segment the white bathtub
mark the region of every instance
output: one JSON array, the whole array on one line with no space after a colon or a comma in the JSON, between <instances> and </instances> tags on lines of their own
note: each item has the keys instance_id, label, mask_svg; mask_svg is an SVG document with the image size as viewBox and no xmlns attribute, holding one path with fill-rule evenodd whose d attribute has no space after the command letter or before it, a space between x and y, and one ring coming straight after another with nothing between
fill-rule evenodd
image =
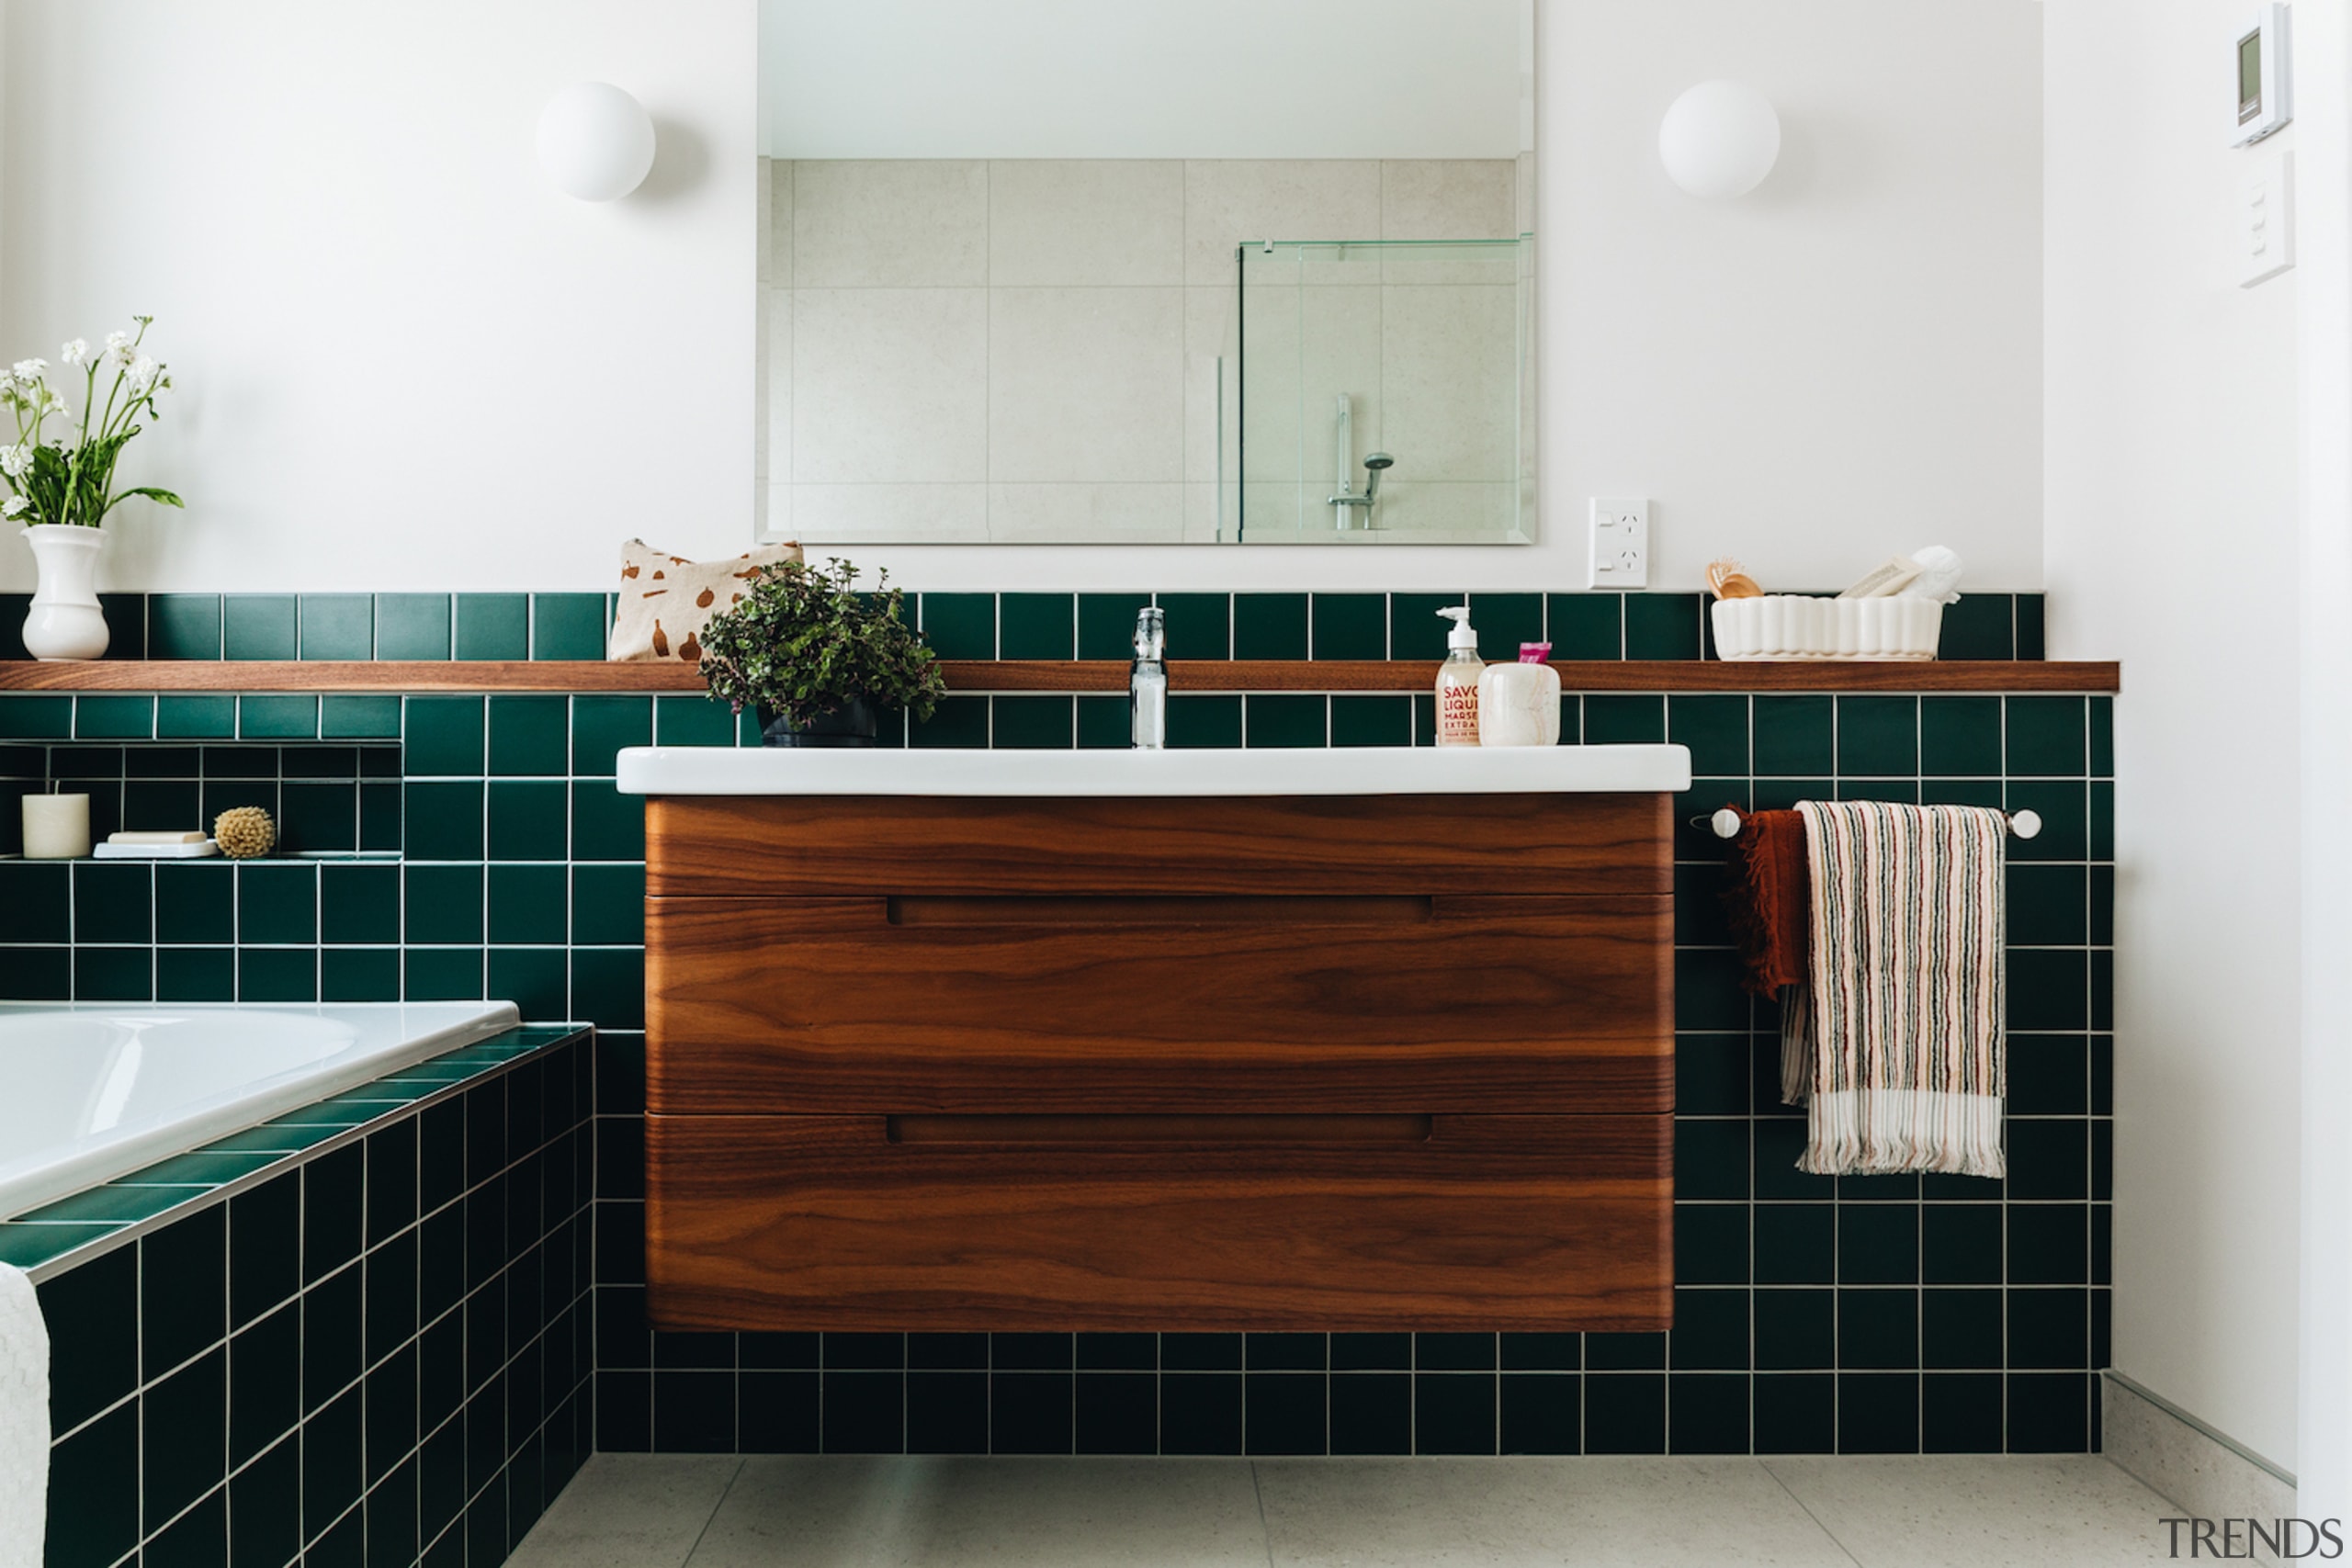
<instances>
[{"instance_id":1,"label":"white bathtub","mask_svg":"<svg viewBox=\"0 0 2352 1568\"><path fill-rule=\"evenodd\" d=\"M296 1005L0 1004L0 1218L9 1217L505 1030L519 1021L514 1006L503 1002Z\"/></svg>"}]
</instances>

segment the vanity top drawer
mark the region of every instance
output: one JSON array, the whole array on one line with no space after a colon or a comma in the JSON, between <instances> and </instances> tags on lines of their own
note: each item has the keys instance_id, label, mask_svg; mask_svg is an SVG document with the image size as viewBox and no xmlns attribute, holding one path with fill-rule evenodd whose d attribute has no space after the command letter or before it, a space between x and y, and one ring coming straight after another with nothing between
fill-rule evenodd
<instances>
[{"instance_id":1,"label":"vanity top drawer","mask_svg":"<svg viewBox=\"0 0 2352 1568\"><path fill-rule=\"evenodd\" d=\"M646 801L647 889L652 896L1404 894L1661 895L1670 891L1670 796L1663 794L1462 795L1443 795L1080 798L857 796L656 796Z\"/></svg>"}]
</instances>

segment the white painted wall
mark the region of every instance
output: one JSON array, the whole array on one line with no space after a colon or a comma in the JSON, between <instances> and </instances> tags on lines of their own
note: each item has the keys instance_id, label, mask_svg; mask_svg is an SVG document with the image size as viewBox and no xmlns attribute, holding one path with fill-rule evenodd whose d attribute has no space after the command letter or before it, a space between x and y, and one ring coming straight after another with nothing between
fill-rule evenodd
<instances>
[{"instance_id":1,"label":"white painted wall","mask_svg":"<svg viewBox=\"0 0 2352 1568\"><path fill-rule=\"evenodd\" d=\"M127 588L604 587L621 539L641 532L681 552L735 553L747 547L752 497L754 0L436 0L321 5L312 0L13 0L6 10L1 354L54 358L68 336L96 337L135 311L158 318L150 340L179 380L160 426L132 445L124 478L177 488L190 502L184 516L128 505L101 581ZM558 87L596 77L636 93L659 126L662 146L646 189L617 205L584 205L546 188L533 159L537 114ZM15 540L0 540L0 585L28 585L30 557Z\"/></svg>"},{"instance_id":2,"label":"white painted wall","mask_svg":"<svg viewBox=\"0 0 2352 1568\"><path fill-rule=\"evenodd\" d=\"M2297 273L2247 291L2237 288L2228 249L2237 186L2251 154L2228 147L2229 39L2246 10L2233 0L2052 0L2047 6L2047 545L2051 656L2120 658L2127 689L2117 705L2117 1089L2114 1358L2117 1369L2284 1467L2296 1463L2298 1077Z\"/></svg>"},{"instance_id":3,"label":"white painted wall","mask_svg":"<svg viewBox=\"0 0 2352 1568\"><path fill-rule=\"evenodd\" d=\"M130 468L191 498L184 519L130 518L107 569L120 588L588 588L607 582L617 540L639 533L684 554L738 551L751 536L753 480L754 0L514 0L324 6L300 0L14 0L7 21L0 352L20 355L148 310L184 389ZM2039 42L2032 0L1545 0L1539 25L1544 542L1534 547L859 547L914 587L1580 587L1589 495L1654 497L1655 586L1693 588L1712 554L1735 552L1770 585L1840 584L1891 550L1936 540L1962 551L1981 589L2040 587ZM556 86L594 76L637 91L665 129L650 191L610 208L571 203L540 186L529 153L536 112ZM1705 206L1672 189L1655 158L1656 123L1681 88L1712 75L1742 75L1773 95L1787 126L1782 167L1745 202ZM29 583L29 556L0 547L0 587Z\"/></svg>"}]
</instances>

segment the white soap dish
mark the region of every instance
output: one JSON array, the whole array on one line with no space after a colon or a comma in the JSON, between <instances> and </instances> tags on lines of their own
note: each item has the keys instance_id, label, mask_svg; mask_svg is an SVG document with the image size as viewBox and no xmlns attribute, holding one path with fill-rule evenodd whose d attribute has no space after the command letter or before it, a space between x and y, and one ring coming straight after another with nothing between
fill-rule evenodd
<instances>
[{"instance_id":1,"label":"white soap dish","mask_svg":"<svg viewBox=\"0 0 2352 1568\"><path fill-rule=\"evenodd\" d=\"M1711 608L1717 656L1725 660L1923 660L1936 658L1943 604L1931 599L1892 597L1845 599L1795 595L1766 595L1717 601Z\"/></svg>"},{"instance_id":2,"label":"white soap dish","mask_svg":"<svg viewBox=\"0 0 2352 1568\"><path fill-rule=\"evenodd\" d=\"M217 842L209 837L196 841L105 841L93 846L92 854L95 859L156 860L171 860L209 857L220 854Z\"/></svg>"}]
</instances>

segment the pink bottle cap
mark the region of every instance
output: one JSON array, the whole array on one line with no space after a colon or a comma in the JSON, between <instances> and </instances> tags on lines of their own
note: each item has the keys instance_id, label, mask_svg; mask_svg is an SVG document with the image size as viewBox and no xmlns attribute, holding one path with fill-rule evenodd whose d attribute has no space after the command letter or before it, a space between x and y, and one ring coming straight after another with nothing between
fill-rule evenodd
<instances>
[{"instance_id":1,"label":"pink bottle cap","mask_svg":"<svg viewBox=\"0 0 2352 1568\"><path fill-rule=\"evenodd\" d=\"M1524 663L1547 663L1552 645L1547 641L1520 644L1519 661Z\"/></svg>"}]
</instances>

